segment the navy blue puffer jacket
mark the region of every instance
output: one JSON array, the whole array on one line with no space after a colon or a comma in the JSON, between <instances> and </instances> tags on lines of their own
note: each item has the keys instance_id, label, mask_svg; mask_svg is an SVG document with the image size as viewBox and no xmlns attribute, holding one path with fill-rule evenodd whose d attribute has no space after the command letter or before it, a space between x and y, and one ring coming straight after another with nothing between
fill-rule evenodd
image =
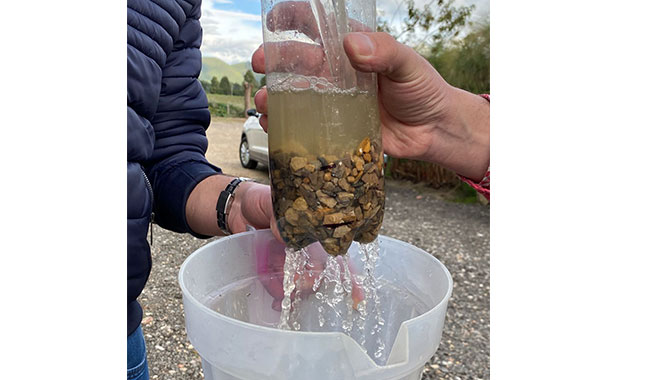
<instances>
[{"instance_id":1,"label":"navy blue puffer jacket","mask_svg":"<svg viewBox=\"0 0 650 380\"><path fill-rule=\"evenodd\" d=\"M198 78L201 67L200 47L202 31L199 21L201 0L128 0L127 5L127 72L128 76L127 93L127 155L128 273L127 334L131 334L139 325L142 317L142 310L136 299L143 290L151 269L151 257L147 237L148 228L153 214L156 223L165 228L179 232L191 232L185 218L185 204L190 193L196 184L208 176L218 173L220 169L208 163L204 155L207 148L206 130L210 122L207 99Z\"/></svg>"}]
</instances>

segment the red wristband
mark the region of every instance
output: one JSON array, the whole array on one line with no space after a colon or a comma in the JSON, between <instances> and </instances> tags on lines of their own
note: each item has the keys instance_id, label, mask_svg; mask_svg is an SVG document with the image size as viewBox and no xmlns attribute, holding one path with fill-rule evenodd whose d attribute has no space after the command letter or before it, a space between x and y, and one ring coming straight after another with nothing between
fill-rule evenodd
<instances>
[{"instance_id":1,"label":"red wristband","mask_svg":"<svg viewBox=\"0 0 650 380\"><path fill-rule=\"evenodd\" d=\"M470 179L459 175L460 178L478 192L486 197L489 202L490 198L490 168L488 168L487 172L481 181L477 183Z\"/></svg>"}]
</instances>

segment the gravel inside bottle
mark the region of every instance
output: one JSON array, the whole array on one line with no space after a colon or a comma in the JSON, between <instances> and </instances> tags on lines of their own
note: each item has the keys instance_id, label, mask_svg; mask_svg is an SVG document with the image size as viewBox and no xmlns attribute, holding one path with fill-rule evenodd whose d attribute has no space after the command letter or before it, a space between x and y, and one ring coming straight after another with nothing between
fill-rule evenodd
<instances>
[{"instance_id":1,"label":"gravel inside bottle","mask_svg":"<svg viewBox=\"0 0 650 380\"><path fill-rule=\"evenodd\" d=\"M341 156L308 154L303 156L292 152L275 151L271 153L270 160L274 210L281 236L290 248L298 249L318 241L330 255L341 255L346 253L353 240L363 243L370 243L377 237L383 219L384 199L383 153L380 142L366 137L358 145L356 149Z\"/></svg>"}]
</instances>

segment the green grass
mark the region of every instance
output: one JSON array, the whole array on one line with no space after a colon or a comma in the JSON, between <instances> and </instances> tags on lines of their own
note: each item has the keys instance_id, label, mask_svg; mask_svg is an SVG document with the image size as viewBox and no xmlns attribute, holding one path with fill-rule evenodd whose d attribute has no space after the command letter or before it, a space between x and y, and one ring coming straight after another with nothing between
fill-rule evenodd
<instances>
[{"instance_id":1,"label":"green grass","mask_svg":"<svg viewBox=\"0 0 650 380\"><path fill-rule=\"evenodd\" d=\"M453 202L469 204L470 203L474 203L478 202L476 189L474 189L466 183L462 182L460 186L455 190L452 200Z\"/></svg>"},{"instance_id":2,"label":"green grass","mask_svg":"<svg viewBox=\"0 0 650 380\"><path fill-rule=\"evenodd\" d=\"M244 107L244 96L236 96L216 94L212 94L208 93L207 95L209 103L220 103L234 105L239 107L243 109ZM254 107L254 102L252 97L250 102L251 107Z\"/></svg>"}]
</instances>

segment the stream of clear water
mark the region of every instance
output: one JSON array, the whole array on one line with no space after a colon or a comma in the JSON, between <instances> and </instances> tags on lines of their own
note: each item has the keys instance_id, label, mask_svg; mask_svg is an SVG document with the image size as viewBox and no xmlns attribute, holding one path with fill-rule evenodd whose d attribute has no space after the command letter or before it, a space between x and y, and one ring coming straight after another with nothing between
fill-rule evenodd
<instances>
[{"instance_id":1,"label":"stream of clear water","mask_svg":"<svg viewBox=\"0 0 650 380\"><path fill-rule=\"evenodd\" d=\"M316 253L310 249L286 252L284 273L280 271L261 275L252 273L248 276L238 278L207 294L204 303L218 313L240 321L266 327L297 331L322 332L341 332L351 337L379 365L385 365L402 322L421 315L431 308L426 296L414 290L407 277L395 276L394 268L385 267L379 255L379 245L375 242L368 245L354 245L352 251L345 256L333 257L322 251ZM285 285L281 292L284 296L278 304L277 294L278 286Z\"/></svg>"},{"instance_id":2,"label":"stream of clear water","mask_svg":"<svg viewBox=\"0 0 650 380\"><path fill-rule=\"evenodd\" d=\"M382 332L384 322L378 291L382 285L377 279L375 270L379 256L378 240L366 244L360 244L359 249L363 268L355 268L350 262L348 255L335 257L328 254L326 260L312 256L308 249L297 250L287 249L284 270L284 297L282 301L282 309L278 328L289 330L301 330L301 320L305 320L304 316L313 312L310 308L316 307L318 326L309 326L308 331L340 331L356 340L364 350L376 360L381 362L385 357L386 346ZM316 302L305 303L305 299L311 299L311 293Z\"/></svg>"}]
</instances>

